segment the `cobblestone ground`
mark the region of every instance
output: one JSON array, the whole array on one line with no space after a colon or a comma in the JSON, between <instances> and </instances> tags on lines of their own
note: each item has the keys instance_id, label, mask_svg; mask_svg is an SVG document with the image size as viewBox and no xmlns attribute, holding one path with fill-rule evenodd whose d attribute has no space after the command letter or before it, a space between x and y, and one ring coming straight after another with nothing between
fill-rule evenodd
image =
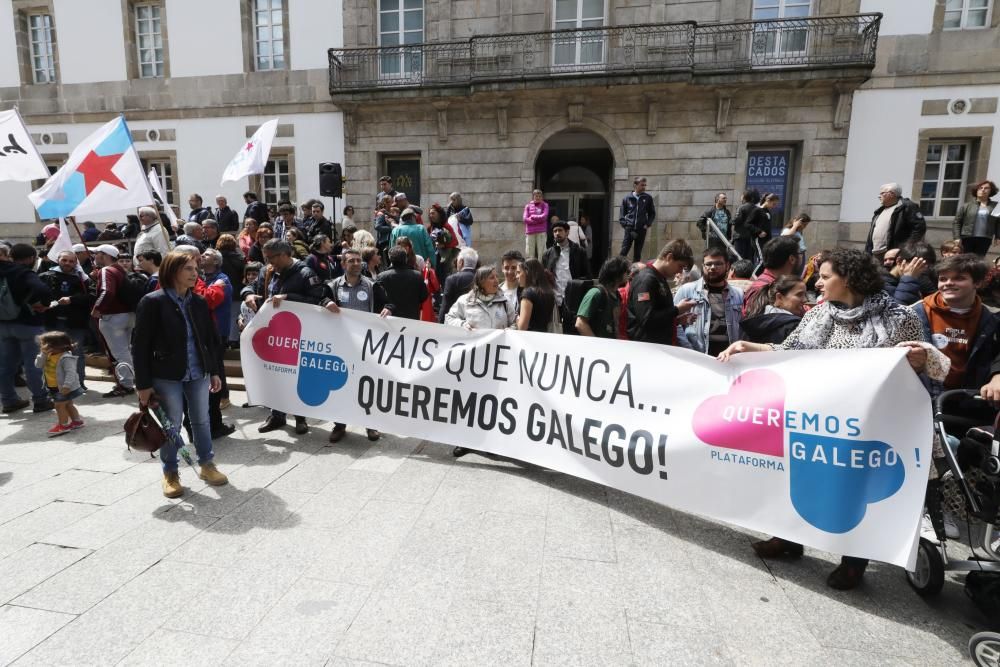
<instances>
[{"instance_id":1,"label":"cobblestone ground","mask_svg":"<svg viewBox=\"0 0 1000 667\"><path fill-rule=\"evenodd\" d=\"M984 621L965 596L959 578L949 579L940 598L926 602L910 591L899 568L873 564L862 590L838 594L824 585L836 557L810 551L797 562L764 564L748 547L756 536L549 471L473 455L457 460L440 444L392 436L372 445L355 427L338 445L327 446L328 424L313 423L310 435L294 438L290 431L257 436L264 409L240 409L245 395L235 391L226 415L240 430L216 445L218 465L232 480L226 488L205 488L190 468L182 469L185 497L172 502L161 496L159 465L141 453L127 453L120 428L132 405L99 398L111 385L91 382L93 390L79 402L88 427L55 440L44 437L53 417L23 413L0 421L0 664L35 665L150 664L219 665L408 665L697 664L941 665L964 663L966 642Z\"/></svg>"}]
</instances>

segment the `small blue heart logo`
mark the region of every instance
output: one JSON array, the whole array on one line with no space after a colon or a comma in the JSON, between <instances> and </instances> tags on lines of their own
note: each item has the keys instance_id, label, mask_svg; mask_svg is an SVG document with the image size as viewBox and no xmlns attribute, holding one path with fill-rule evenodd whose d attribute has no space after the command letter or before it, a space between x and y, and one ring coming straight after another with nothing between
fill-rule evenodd
<instances>
[{"instance_id":1,"label":"small blue heart logo","mask_svg":"<svg viewBox=\"0 0 1000 667\"><path fill-rule=\"evenodd\" d=\"M306 404L314 407L323 404L328 398L330 393L340 389L346 384L348 377L348 371L345 361L340 357L303 351L300 355L297 388L298 397Z\"/></svg>"}]
</instances>

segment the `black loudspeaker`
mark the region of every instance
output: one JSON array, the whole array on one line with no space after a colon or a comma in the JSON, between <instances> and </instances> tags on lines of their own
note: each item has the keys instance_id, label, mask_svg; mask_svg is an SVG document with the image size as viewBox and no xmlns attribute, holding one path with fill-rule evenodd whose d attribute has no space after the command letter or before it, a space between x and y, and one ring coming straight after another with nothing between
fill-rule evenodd
<instances>
[{"instance_id":1,"label":"black loudspeaker","mask_svg":"<svg viewBox=\"0 0 1000 667\"><path fill-rule=\"evenodd\" d=\"M325 197L342 198L343 190L343 177L341 164L329 162L325 162L319 164L319 183L320 195Z\"/></svg>"}]
</instances>

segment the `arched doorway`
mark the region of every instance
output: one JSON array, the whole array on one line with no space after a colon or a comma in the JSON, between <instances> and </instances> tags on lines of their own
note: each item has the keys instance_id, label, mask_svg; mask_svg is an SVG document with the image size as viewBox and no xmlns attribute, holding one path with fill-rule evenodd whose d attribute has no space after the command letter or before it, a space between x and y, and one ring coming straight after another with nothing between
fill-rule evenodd
<instances>
[{"instance_id":1,"label":"arched doorway","mask_svg":"<svg viewBox=\"0 0 1000 667\"><path fill-rule=\"evenodd\" d=\"M614 168L613 154L605 140L596 134L586 130L565 130L547 139L539 151L535 164L536 186L542 189L550 206L550 215L557 215L564 220L579 220L580 215L586 215L592 227L593 244L592 271L595 277L600 266L610 253L611 232L613 219L611 197Z\"/></svg>"}]
</instances>

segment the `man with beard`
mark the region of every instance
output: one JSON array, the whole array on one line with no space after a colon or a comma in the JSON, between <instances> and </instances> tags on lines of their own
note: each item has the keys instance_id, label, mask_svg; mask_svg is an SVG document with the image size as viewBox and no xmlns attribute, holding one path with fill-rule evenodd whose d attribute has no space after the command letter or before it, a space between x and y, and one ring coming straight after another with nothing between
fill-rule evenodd
<instances>
[{"instance_id":1,"label":"man with beard","mask_svg":"<svg viewBox=\"0 0 1000 667\"><path fill-rule=\"evenodd\" d=\"M696 302L692 309L693 319L684 329L679 339L680 345L715 357L741 336L740 320L743 298L742 291L727 284L727 277L729 269L728 252L724 247L710 245L703 254L702 279L682 285L674 296L674 304L678 306L687 299Z\"/></svg>"}]
</instances>

